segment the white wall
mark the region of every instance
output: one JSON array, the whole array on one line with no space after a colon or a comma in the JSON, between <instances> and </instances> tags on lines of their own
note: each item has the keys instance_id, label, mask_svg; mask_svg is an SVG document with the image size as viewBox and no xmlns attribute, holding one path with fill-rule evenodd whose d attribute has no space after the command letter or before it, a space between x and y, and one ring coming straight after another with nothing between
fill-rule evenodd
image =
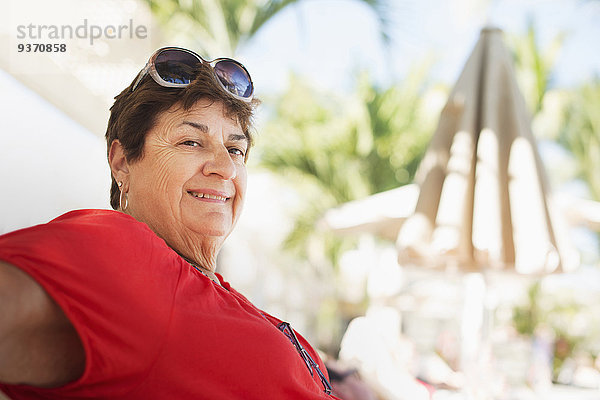
<instances>
[{"instance_id":1,"label":"white wall","mask_svg":"<svg viewBox=\"0 0 600 400\"><path fill-rule=\"evenodd\" d=\"M74 122L63 113L0 69L0 234L20 228L45 222L69 210L81 208L108 208L110 178L108 165L106 161L104 140ZM107 110L96 110L103 113Z\"/></svg>"}]
</instances>

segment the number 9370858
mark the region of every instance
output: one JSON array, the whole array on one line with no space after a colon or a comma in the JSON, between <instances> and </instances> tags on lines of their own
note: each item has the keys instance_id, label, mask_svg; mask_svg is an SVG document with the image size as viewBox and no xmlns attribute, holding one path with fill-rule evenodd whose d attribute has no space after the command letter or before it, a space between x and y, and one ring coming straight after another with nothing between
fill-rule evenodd
<instances>
[{"instance_id":1,"label":"number 9370858","mask_svg":"<svg viewBox=\"0 0 600 400\"><path fill-rule=\"evenodd\" d=\"M67 50L66 44L62 43L62 44L57 43L49 44L51 43L46 44L42 43L21 43L17 45L17 51L21 53L22 52L29 53L33 52L34 53L51 53L66 52Z\"/></svg>"}]
</instances>

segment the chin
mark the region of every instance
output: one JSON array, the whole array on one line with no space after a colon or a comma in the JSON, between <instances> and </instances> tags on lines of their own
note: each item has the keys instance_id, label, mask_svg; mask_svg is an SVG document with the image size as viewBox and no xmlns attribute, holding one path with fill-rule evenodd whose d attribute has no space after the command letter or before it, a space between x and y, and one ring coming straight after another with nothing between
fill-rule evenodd
<instances>
[{"instance_id":1,"label":"chin","mask_svg":"<svg viewBox=\"0 0 600 400\"><path fill-rule=\"evenodd\" d=\"M195 212L189 213L183 212L181 221L186 228L200 235L213 236L220 236L224 237L229 235L233 228L233 219L231 213L223 212L202 212L204 213Z\"/></svg>"},{"instance_id":2,"label":"chin","mask_svg":"<svg viewBox=\"0 0 600 400\"><path fill-rule=\"evenodd\" d=\"M206 220L205 218L200 220L194 220L192 223L186 224L187 228L199 235L215 237L222 237L224 238L228 236L232 230L233 226L229 223L215 223L215 221Z\"/></svg>"},{"instance_id":3,"label":"chin","mask_svg":"<svg viewBox=\"0 0 600 400\"><path fill-rule=\"evenodd\" d=\"M226 230L227 229L212 228L204 226L205 227L199 227L193 231L197 233L198 234L204 236L216 237L220 237L224 238L228 236L231 231L230 229Z\"/></svg>"}]
</instances>

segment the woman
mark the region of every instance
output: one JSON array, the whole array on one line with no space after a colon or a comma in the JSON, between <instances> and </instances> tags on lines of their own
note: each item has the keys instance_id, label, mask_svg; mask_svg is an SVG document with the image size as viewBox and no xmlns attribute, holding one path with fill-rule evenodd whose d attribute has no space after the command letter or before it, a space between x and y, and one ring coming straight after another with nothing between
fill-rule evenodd
<instances>
[{"instance_id":1,"label":"woman","mask_svg":"<svg viewBox=\"0 0 600 400\"><path fill-rule=\"evenodd\" d=\"M218 252L240 216L246 189L246 162L252 141L250 130L254 105L252 80L244 67L232 59L220 59L209 63L184 48L162 48L155 53L135 81L115 99L107 129L108 159L112 173L111 204L115 210L75 210L45 224L0 236L0 389L13 399L332 399L323 363L309 344L286 323L256 308L215 272Z\"/></svg>"}]
</instances>

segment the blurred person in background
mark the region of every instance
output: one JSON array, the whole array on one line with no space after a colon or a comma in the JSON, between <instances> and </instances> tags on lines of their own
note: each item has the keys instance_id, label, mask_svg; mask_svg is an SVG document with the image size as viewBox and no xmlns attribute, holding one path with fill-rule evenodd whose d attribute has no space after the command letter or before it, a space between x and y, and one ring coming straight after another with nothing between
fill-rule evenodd
<instances>
[{"instance_id":1,"label":"blurred person in background","mask_svg":"<svg viewBox=\"0 0 600 400\"><path fill-rule=\"evenodd\" d=\"M322 399L333 398L325 366L313 348L290 325L258 309L215 272L219 250L239 219L246 192L246 163L252 140L252 116L258 101L253 99L254 87L245 66L230 58L208 62L189 50L171 47L158 50L131 84L114 99L106 135L112 179L110 202L113 210L74 210L44 224L0 235L0 389L12 399Z\"/></svg>"},{"instance_id":2,"label":"blurred person in background","mask_svg":"<svg viewBox=\"0 0 600 400\"><path fill-rule=\"evenodd\" d=\"M338 362L333 359L329 359L325 361L326 365L333 389L333 394L343 400L378 400L378 399L373 391L363 380L357 370L353 368L346 368Z\"/></svg>"}]
</instances>

